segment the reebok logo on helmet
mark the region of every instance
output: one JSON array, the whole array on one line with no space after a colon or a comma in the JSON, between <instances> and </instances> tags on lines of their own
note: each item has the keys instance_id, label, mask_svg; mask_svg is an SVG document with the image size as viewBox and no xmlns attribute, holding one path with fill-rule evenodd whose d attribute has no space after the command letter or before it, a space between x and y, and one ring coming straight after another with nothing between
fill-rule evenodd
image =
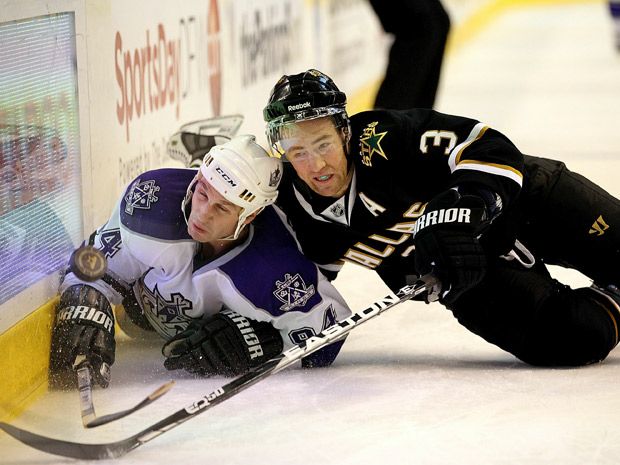
<instances>
[{"instance_id":1,"label":"reebok logo on helmet","mask_svg":"<svg viewBox=\"0 0 620 465\"><path fill-rule=\"evenodd\" d=\"M306 101L298 104L292 105L288 105L288 108L287 106L288 111L295 111L300 110L311 107L311 103L310 101Z\"/></svg>"}]
</instances>

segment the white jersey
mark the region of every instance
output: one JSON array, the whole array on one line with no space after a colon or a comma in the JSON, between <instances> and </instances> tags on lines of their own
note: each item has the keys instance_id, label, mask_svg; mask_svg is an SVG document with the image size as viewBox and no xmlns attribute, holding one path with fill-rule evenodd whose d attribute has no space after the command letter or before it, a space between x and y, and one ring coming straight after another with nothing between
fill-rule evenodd
<instances>
[{"instance_id":1,"label":"white jersey","mask_svg":"<svg viewBox=\"0 0 620 465\"><path fill-rule=\"evenodd\" d=\"M132 291L142 311L142 315L161 336L167 339L184 330L192 320L217 313L225 307L253 320L270 322L281 334L285 350L320 332L337 321L348 317L351 313L343 299L333 286L318 270L315 264L304 257L298 249L295 241L272 208L268 207L248 226L249 234L244 242L211 262L200 262L199 244L189 236L180 204L195 173L192 169L160 169L144 173L131 183L117 205L108 222L97 231L91 239L95 246L104 252L108 260L108 278L88 284L100 290L114 304L121 304L125 293ZM61 291L71 285L82 282L70 272L61 286ZM323 358L329 352L334 359L338 350L323 353Z\"/></svg>"}]
</instances>

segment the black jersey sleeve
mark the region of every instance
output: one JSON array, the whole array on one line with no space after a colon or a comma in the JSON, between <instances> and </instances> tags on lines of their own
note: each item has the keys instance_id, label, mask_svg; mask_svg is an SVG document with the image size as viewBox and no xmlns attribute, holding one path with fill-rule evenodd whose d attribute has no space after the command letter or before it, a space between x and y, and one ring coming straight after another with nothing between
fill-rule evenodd
<instances>
[{"instance_id":1,"label":"black jersey sleeve","mask_svg":"<svg viewBox=\"0 0 620 465\"><path fill-rule=\"evenodd\" d=\"M476 185L485 187L499 195L505 206L511 203L517 196L521 189L523 181L523 155L504 135L479 122L473 129L469 137L455 148L450 155L448 162L451 172L451 178L450 187L466 185Z\"/></svg>"},{"instance_id":2,"label":"black jersey sleeve","mask_svg":"<svg viewBox=\"0 0 620 465\"><path fill-rule=\"evenodd\" d=\"M415 189L420 196L432 197L448 188L463 185L475 185L489 190L499 195L505 205L511 203L522 187L523 156L514 144L501 133L474 119L441 113L431 110L414 109L406 111L371 111L353 116L354 135L359 134L359 150L363 166L381 169L381 164L399 172L399 180L406 176L411 189ZM370 142L375 146L368 148Z\"/></svg>"},{"instance_id":3,"label":"black jersey sleeve","mask_svg":"<svg viewBox=\"0 0 620 465\"><path fill-rule=\"evenodd\" d=\"M445 114L429 110L418 126L412 128L414 140L419 139L420 156L440 156L447 163L450 174L447 187L454 187L464 185L474 185L486 188L498 194L505 205L512 202L521 189L523 177L523 155L511 141L498 131L479 121L469 118Z\"/></svg>"}]
</instances>

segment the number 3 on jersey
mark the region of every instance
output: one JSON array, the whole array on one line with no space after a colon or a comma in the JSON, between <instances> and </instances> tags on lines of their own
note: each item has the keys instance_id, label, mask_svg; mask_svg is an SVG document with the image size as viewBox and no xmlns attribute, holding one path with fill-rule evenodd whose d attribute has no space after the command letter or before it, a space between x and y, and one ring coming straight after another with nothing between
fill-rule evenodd
<instances>
[{"instance_id":1,"label":"number 3 on jersey","mask_svg":"<svg viewBox=\"0 0 620 465\"><path fill-rule=\"evenodd\" d=\"M445 147L444 154L448 155L456 145L457 137L455 133L451 131L439 130L430 130L421 135L420 142L420 151L425 154L428 153L429 145L431 142L433 147Z\"/></svg>"}]
</instances>

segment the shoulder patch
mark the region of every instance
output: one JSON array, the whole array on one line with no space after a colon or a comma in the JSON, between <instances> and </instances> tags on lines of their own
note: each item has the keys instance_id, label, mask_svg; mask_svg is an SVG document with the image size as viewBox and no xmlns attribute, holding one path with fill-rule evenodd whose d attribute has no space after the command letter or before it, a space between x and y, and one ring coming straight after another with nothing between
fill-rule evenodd
<instances>
[{"instance_id":1,"label":"shoulder patch","mask_svg":"<svg viewBox=\"0 0 620 465\"><path fill-rule=\"evenodd\" d=\"M159 239L169 240L190 239L181 206L189 185L196 174L196 170L186 169L163 168L146 172L141 175L130 184L121 200L120 211L120 219L123 226L136 233Z\"/></svg>"},{"instance_id":2,"label":"shoulder patch","mask_svg":"<svg viewBox=\"0 0 620 465\"><path fill-rule=\"evenodd\" d=\"M361 132L359 142L360 154L364 165L371 167L372 165L372 158L375 154L382 157L387 160L388 158L381 146L382 139L387 135L388 131L383 131L377 132L378 121L373 121L366 125L366 126Z\"/></svg>"},{"instance_id":3,"label":"shoulder patch","mask_svg":"<svg viewBox=\"0 0 620 465\"><path fill-rule=\"evenodd\" d=\"M156 183L155 179L145 180L141 180L141 178L137 178L130 186L124 198L125 202L124 212L130 215L133 215L134 209L142 209L147 210L151 208L151 205L159 200L155 194L160 191L160 187Z\"/></svg>"}]
</instances>

